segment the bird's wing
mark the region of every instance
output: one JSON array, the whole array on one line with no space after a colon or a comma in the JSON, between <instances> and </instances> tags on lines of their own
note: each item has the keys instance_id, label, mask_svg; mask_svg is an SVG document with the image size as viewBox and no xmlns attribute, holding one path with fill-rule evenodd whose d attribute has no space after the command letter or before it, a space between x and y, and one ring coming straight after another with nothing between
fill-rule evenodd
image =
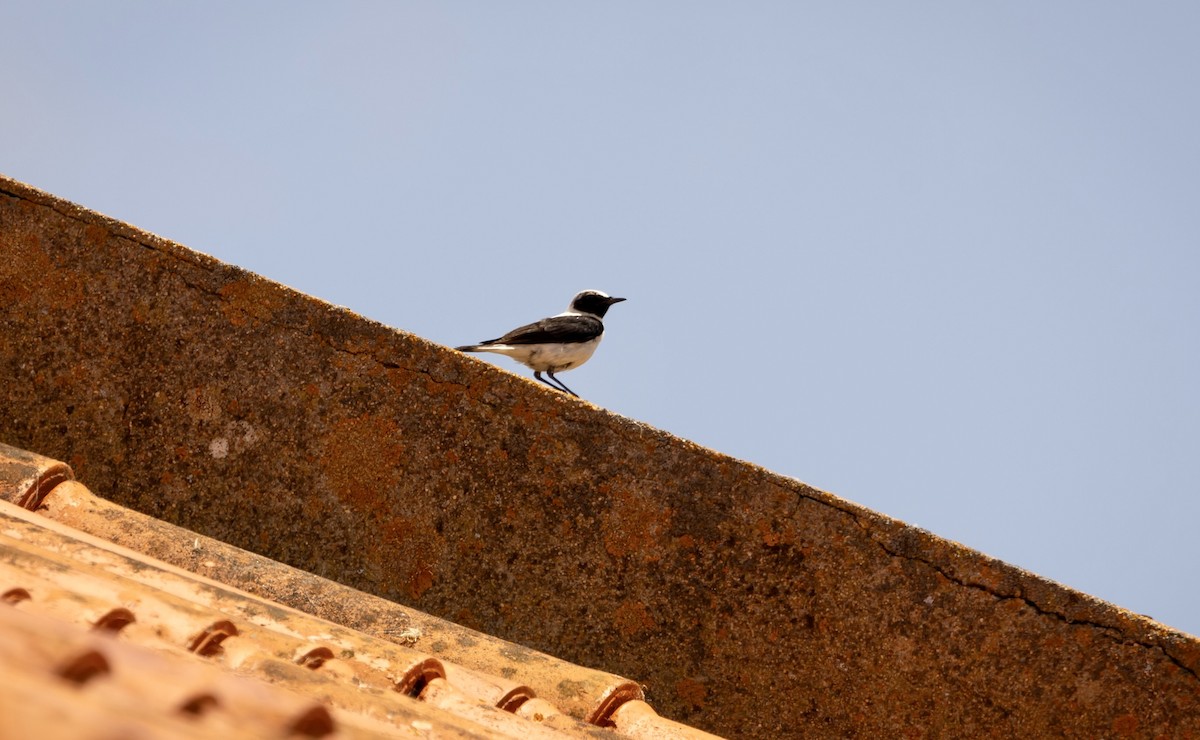
<instances>
[{"instance_id":1,"label":"bird's wing","mask_svg":"<svg viewBox=\"0 0 1200 740\"><path fill-rule=\"evenodd\" d=\"M551 317L514 329L498 339L488 341L482 344L498 344L523 345L549 343L579 343L589 341L599 336L603 331L603 323L593 316L580 316L572 315Z\"/></svg>"}]
</instances>

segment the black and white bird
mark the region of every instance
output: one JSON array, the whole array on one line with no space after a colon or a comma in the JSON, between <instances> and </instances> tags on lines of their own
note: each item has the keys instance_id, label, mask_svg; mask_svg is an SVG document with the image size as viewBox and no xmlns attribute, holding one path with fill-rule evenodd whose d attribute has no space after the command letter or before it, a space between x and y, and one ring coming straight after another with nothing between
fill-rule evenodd
<instances>
[{"instance_id":1,"label":"black and white bird","mask_svg":"<svg viewBox=\"0 0 1200 740\"><path fill-rule=\"evenodd\" d=\"M585 363L593 354L603 336L604 328L602 320L610 306L626 299L613 297L596 290L584 290L576 295L565 312L515 329L498 338L455 348L464 352L490 352L505 355L531 368L536 379L552 387L578 397L575 393L555 377L555 373L573 369ZM541 376L544 371L550 380Z\"/></svg>"}]
</instances>

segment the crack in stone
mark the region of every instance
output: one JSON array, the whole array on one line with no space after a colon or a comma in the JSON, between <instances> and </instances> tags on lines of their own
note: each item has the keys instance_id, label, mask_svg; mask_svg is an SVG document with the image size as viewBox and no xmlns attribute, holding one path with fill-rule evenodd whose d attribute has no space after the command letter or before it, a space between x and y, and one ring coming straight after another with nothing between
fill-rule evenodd
<instances>
[{"instance_id":1,"label":"crack in stone","mask_svg":"<svg viewBox=\"0 0 1200 740\"><path fill-rule=\"evenodd\" d=\"M954 575L941 566L923 557L903 554L895 551L878 538L874 530L862 521L854 512L841 509L855 520L854 521L880 549L889 556L923 564L958 586L983 592L1001 602L1011 600L1017 601L1029 607L1037 614L1059 620L1070 625L1080 625L1097 629L1107 638L1121 644L1134 645L1161 653L1164 657L1193 678L1200 679L1200 674L1176 657L1163 645L1129 638L1118 627L1090 620L1073 618L1065 614L1044 607L1020 593L1011 594L999 593L985 585L960 578Z\"/></svg>"},{"instance_id":2,"label":"crack in stone","mask_svg":"<svg viewBox=\"0 0 1200 740\"><path fill-rule=\"evenodd\" d=\"M59 197L27 186L35 192L29 193L18 193L5 188L0 188L0 194L41 207L47 208L63 217L81 224L101 226L109 234L132 242L143 248L172 257L188 264L204 267L204 261L220 262L213 257L196 252L185 246L153 233L144 231L126 222L89 209Z\"/></svg>"}]
</instances>

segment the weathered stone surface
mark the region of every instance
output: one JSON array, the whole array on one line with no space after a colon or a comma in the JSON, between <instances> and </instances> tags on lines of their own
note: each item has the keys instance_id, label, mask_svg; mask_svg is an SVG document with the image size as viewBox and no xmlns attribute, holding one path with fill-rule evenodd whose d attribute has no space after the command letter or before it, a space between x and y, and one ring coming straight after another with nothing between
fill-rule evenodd
<instances>
[{"instance_id":1,"label":"weathered stone surface","mask_svg":"<svg viewBox=\"0 0 1200 740\"><path fill-rule=\"evenodd\" d=\"M665 715L729 736L1200 736L1200 641L837 498L556 393L408 334L383 326L16 183L0 180L0 440L66 461L93 491L122 504L326 576L556 655L645 682L650 703Z\"/></svg>"}]
</instances>

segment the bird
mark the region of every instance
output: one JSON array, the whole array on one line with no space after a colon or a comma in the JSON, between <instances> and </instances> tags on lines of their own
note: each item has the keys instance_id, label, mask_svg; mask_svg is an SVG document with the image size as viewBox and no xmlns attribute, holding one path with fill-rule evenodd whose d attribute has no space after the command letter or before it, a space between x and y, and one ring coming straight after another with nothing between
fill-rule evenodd
<instances>
[{"instance_id":1,"label":"bird","mask_svg":"<svg viewBox=\"0 0 1200 740\"><path fill-rule=\"evenodd\" d=\"M532 369L537 380L555 389L577 397L579 396L556 377L555 373L573 369L583 364L591 357L603 336L604 328L602 319L613 304L627 300L596 290L584 290L575 295L565 312L516 328L500 337L475 344L456 347L459 352L489 352L505 355Z\"/></svg>"}]
</instances>

